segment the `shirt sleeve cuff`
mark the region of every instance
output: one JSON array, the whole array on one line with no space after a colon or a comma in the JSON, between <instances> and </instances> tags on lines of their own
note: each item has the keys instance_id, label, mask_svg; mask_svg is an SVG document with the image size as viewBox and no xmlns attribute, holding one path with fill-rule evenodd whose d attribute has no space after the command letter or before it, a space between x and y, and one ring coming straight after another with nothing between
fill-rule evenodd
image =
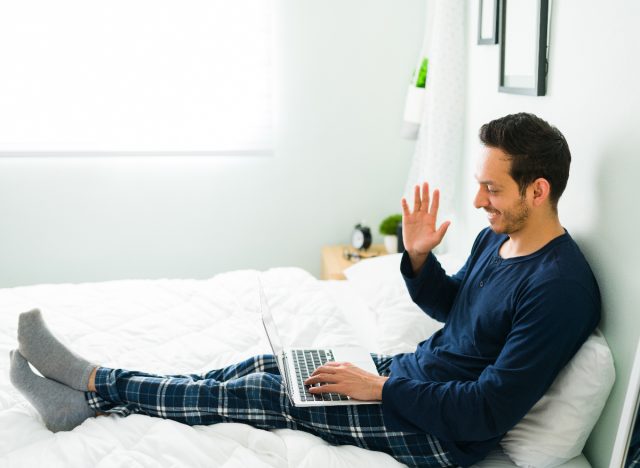
<instances>
[{"instance_id":1,"label":"shirt sleeve cuff","mask_svg":"<svg viewBox=\"0 0 640 468\"><path fill-rule=\"evenodd\" d=\"M403 417L401 405L398 407L398 400L402 401L404 400L399 394L402 385L402 381L408 380L402 376L401 378L391 376L385 383L382 390L382 405L383 417L385 425L389 430L412 432L422 432L421 428L417 427L409 422Z\"/></svg>"},{"instance_id":2,"label":"shirt sleeve cuff","mask_svg":"<svg viewBox=\"0 0 640 468\"><path fill-rule=\"evenodd\" d=\"M427 257L424 264L418 272L417 274L414 274L413 269L409 255L405 250L401 259L400 268L401 273L408 284L413 282L418 283L426 276L428 276L428 271L432 268L433 264L436 260L435 256L430 252Z\"/></svg>"}]
</instances>

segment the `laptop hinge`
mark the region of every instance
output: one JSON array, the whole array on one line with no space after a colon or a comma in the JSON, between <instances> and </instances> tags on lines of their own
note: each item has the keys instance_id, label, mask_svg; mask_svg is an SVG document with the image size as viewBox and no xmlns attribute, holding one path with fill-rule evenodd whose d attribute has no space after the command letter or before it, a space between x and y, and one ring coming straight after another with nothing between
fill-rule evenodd
<instances>
[{"instance_id":1,"label":"laptop hinge","mask_svg":"<svg viewBox=\"0 0 640 468\"><path fill-rule=\"evenodd\" d=\"M286 375L283 376L285 381L285 385L287 389L287 394L292 405L296 406L295 405L293 397L294 393L293 394L292 382L293 382L290 375L288 366L286 353L282 351L282 356L284 371Z\"/></svg>"}]
</instances>

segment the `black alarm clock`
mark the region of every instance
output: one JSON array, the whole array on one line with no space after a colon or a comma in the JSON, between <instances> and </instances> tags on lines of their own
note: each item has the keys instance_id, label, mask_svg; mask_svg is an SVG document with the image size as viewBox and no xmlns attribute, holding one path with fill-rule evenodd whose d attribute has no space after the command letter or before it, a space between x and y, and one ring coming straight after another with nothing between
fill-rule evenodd
<instances>
[{"instance_id":1,"label":"black alarm clock","mask_svg":"<svg viewBox=\"0 0 640 468\"><path fill-rule=\"evenodd\" d=\"M371 246L372 240L371 232L369 227L364 226L360 224L357 224L354 229L352 236L352 246L357 249L362 250L366 250Z\"/></svg>"}]
</instances>

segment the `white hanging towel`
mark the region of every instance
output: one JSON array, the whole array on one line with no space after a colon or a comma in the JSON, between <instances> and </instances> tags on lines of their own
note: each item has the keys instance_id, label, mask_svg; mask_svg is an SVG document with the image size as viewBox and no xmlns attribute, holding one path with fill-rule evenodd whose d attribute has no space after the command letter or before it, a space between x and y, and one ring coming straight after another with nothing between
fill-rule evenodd
<instances>
[{"instance_id":1,"label":"white hanging towel","mask_svg":"<svg viewBox=\"0 0 640 468\"><path fill-rule=\"evenodd\" d=\"M414 74L414 78L408 87L405 104L402 129L401 130L401 136L406 139L417 139L420 124L424 110L426 77L428 70L428 58L424 57L420 66Z\"/></svg>"},{"instance_id":2,"label":"white hanging towel","mask_svg":"<svg viewBox=\"0 0 640 468\"><path fill-rule=\"evenodd\" d=\"M457 189L463 150L464 113L465 109L465 70L466 66L465 45L465 0L431 0L432 24L429 44L429 65L424 98L424 107L418 133L418 138L404 195L408 201L413 201L413 187L427 180L432 190L438 187L441 191L439 221L452 220L456 217L454 200L458 198ZM442 247L441 252L447 251L446 240Z\"/></svg>"},{"instance_id":3,"label":"white hanging towel","mask_svg":"<svg viewBox=\"0 0 640 468\"><path fill-rule=\"evenodd\" d=\"M432 15L430 14L429 3L427 0L425 10L425 32L422 47L418 57L413 75L407 89L401 134L402 138L415 140L418 136L419 128L423 118L425 103L425 92L428 70L428 62Z\"/></svg>"}]
</instances>

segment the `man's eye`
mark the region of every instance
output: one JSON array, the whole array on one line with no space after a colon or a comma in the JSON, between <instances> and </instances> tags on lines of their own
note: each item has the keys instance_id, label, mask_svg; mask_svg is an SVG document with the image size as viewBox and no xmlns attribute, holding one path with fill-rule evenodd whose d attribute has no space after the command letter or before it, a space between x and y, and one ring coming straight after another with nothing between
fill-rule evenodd
<instances>
[{"instance_id":1,"label":"man's eye","mask_svg":"<svg viewBox=\"0 0 640 468\"><path fill-rule=\"evenodd\" d=\"M489 188L488 186L487 188L487 192L491 194L494 194L498 192L497 190Z\"/></svg>"}]
</instances>

